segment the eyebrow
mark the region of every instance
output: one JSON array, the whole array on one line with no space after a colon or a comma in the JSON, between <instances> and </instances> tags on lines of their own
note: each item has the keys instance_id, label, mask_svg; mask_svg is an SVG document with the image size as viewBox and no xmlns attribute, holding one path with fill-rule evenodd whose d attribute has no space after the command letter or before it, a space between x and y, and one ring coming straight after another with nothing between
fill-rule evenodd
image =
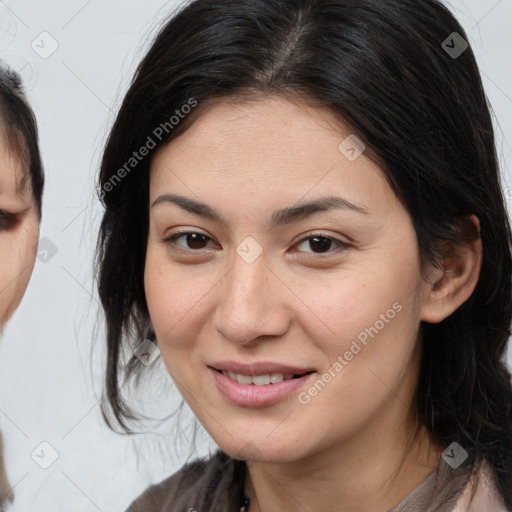
<instances>
[{"instance_id":1,"label":"eyebrow","mask_svg":"<svg viewBox=\"0 0 512 512\"><path fill-rule=\"evenodd\" d=\"M371 215L367 208L361 205L354 204L346 199L341 197L333 196L325 196L312 201L303 203L275 211L268 222L270 227L277 227L295 222L310 216L318 212L339 209L354 211L364 215ZM197 201L187 197L175 194L163 194L156 199L152 204L152 208L165 203L172 203L187 211L220 223L227 226L228 224L219 211L203 202Z\"/></svg>"}]
</instances>

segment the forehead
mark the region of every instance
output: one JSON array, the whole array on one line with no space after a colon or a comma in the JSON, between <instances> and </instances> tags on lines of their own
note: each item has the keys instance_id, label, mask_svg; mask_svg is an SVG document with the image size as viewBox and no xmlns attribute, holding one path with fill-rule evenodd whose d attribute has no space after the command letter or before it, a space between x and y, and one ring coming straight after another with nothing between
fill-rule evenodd
<instances>
[{"instance_id":1,"label":"forehead","mask_svg":"<svg viewBox=\"0 0 512 512\"><path fill-rule=\"evenodd\" d=\"M226 199L241 198L244 191L243 201L253 198L256 203L295 202L307 195L308 199L336 191L343 194L355 203L364 203L367 198L376 210L382 202L395 200L380 167L364 154L352 161L346 158L338 147L350 132L329 108L317 108L275 97L254 101L237 103L221 102L202 113L185 132L157 151L151 163L150 196L155 197L171 189L205 198L212 197L212 189L216 199L224 203Z\"/></svg>"},{"instance_id":2,"label":"forehead","mask_svg":"<svg viewBox=\"0 0 512 512\"><path fill-rule=\"evenodd\" d=\"M338 147L342 129L333 115L326 110L321 112L303 105L297 105L277 96L263 99L241 102L226 100L209 105L185 132L158 150L152 161L152 170L157 170L170 160L179 168L186 169L189 176L198 171L201 179L219 177L235 182L239 179L246 183L248 179L255 180L257 173L262 179L276 180L278 176L293 175L294 181L309 177L313 171L326 171L334 156L339 157Z\"/></svg>"},{"instance_id":3,"label":"forehead","mask_svg":"<svg viewBox=\"0 0 512 512\"><path fill-rule=\"evenodd\" d=\"M28 171L21 156L16 151L9 142L3 129L0 129L0 197L9 196L18 196L22 198L27 199L30 194L30 181Z\"/></svg>"}]
</instances>

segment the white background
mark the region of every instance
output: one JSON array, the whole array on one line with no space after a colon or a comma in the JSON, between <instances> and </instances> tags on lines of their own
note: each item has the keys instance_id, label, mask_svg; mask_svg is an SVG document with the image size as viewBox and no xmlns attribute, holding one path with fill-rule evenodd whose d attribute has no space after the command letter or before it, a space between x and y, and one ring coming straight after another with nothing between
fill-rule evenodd
<instances>
[{"instance_id":1,"label":"white background","mask_svg":"<svg viewBox=\"0 0 512 512\"><path fill-rule=\"evenodd\" d=\"M198 452L192 453L187 438L152 434L129 437L110 432L102 420L98 403L102 390L103 358L102 328L92 274L92 256L101 212L93 191L102 146L133 71L159 25L178 3L150 0L142 2L114 0L49 0L43 1L0 1L0 56L22 75L39 124L41 147L46 176L41 237L51 240L58 252L45 263L38 261L24 301L7 328L0 346L0 422L6 445L5 455L10 483L15 486L16 501L12 511L84 511L121 512L150 483L158 481L181 467L187 459L206 452L208 439L201 434ZM449 4L467 32L482 73L484 84L496 116L498 146L505 186L511 184L512 82L510 55L512 48L512 0L452 0ZM180 400L161 366L156 368L155 378L147 387L146 403L161 411L171 411ZM43 440L51 444L59 456L48 469L41 469L30 456ZM59 46L49 58L43 60L30 46L44 37L47 51L52 41L41 33L47 31ZM168 420L159 431L170 432L175 424ZM46 458L51 450L43 447Z\"/></svg>"}]
</instances>

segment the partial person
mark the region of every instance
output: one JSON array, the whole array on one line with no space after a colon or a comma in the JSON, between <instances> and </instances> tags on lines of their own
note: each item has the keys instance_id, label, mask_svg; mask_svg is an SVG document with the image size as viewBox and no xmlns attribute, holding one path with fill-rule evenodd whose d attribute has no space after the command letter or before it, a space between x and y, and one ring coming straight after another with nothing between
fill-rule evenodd
<instances>
[{"instance_id":1,"label":"partial person","mask_svg":"<svg viewBox=\"0 0 512 512\"><path fill-rule=\"evenodd\" d=\"M38 135L36 119L24 93L20 75L0 61L0 338L7 322L19 305L28 285L35 263L42 209L42 197L44 185L44 177L38 141ZM3 443L0 431L0 510L4 510L13 501L14 493L8 481L3 460Z\"/></svg>"}]
</instances>

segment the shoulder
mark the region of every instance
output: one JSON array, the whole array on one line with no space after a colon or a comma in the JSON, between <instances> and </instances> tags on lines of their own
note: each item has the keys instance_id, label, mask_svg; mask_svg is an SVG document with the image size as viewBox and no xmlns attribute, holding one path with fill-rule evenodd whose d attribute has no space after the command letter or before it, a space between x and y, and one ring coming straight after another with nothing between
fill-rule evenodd
<instances>
[{"instance_id":1,"label":"shoulder","mask_svg":"<svg viewBox=\"0 0 512 512\"><path fill-rule=\"evenodd\" d=\"M224 508L214 510L230 510L230 501L240 493L241 477L240 470L243 469L243 462L231 458L223 452L219 450L208 459L199 459L189 463L168 478L159 483L152 485L131 504L126 512L192 512L196 510L204 511L207 504L217 503Z\"/></svg>"},{"instance_id":2,"label":"shoulder","mask_svg":"<svg viewBox=\"0 0 512 512\"><path fill-rule=\"evenodd\" d=\"M506 506L498 489L495 476L491 466L488 462L484 460L472 476L452 512L511 512Z\"/></svg>"}]
</instances>

